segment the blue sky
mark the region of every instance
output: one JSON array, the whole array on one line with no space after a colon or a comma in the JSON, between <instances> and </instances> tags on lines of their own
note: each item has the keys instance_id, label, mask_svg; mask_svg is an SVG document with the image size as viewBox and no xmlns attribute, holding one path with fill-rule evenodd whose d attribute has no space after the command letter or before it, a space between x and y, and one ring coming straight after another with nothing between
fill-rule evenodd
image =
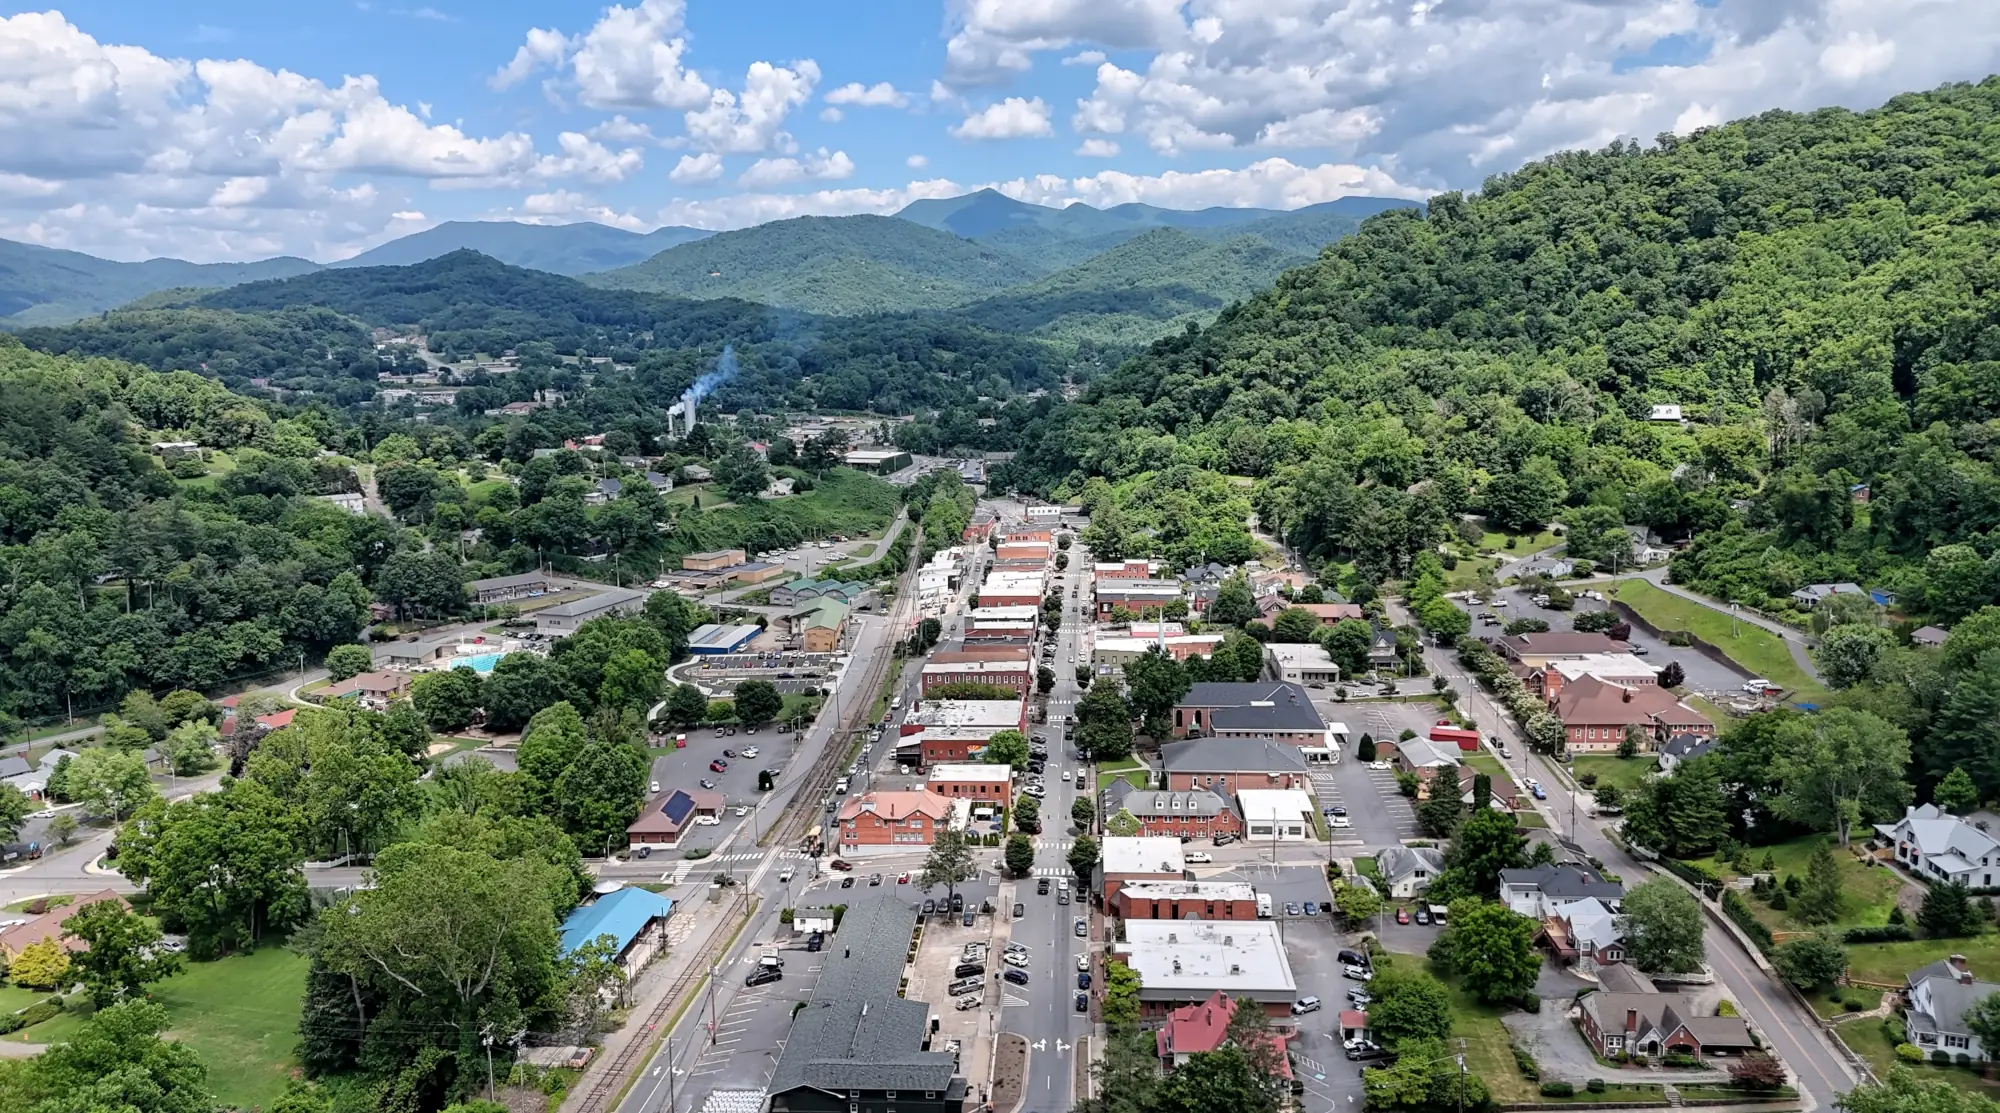
<instances>
[{"instance_id":1,"label":"blue sky","mask_svg":"<svg viewBox=\"0 0 2000 1113\"><path fill-rule=\"evenodd\" d=\"M1870 106L1899 91L1986 76L2000 51L2000 5L1969 0L1129 0L631 0L626 4L437 0L184 0L171 4L82 0L54 10L0 0L1 236L121 258L173 255L207 261L290 253L332 260L446 219L598 220L638 230L676 223L725 228L807 213L891 212L913 199L991 186L1035 203L1295 206L1356 194L1426 197L1560 149L1706 126L1773 107Z\"/></svg>"}]
</instances>

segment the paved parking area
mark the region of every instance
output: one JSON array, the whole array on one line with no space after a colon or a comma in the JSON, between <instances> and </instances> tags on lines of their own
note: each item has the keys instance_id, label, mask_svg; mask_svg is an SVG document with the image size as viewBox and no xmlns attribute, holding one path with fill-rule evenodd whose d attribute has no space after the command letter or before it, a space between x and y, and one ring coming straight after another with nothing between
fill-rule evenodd
<instances>
[{"instance_id":1,"label":"paved parking area","mask_svg":"<svg viewBox=\"0 0 2000 1113\"><path fill-rule=\"evenodd\" d=\"M1326 719L1346 723L1352 740L1339 763L1313 768L1314 785L1321 806L1336 804L1348 808L1351 828L1334 831L1335 841L1377 848L1396 844L1419 835L1412 803L1398 792L1393 771L1368 769L1356 756L1360 736L1365 733L1378 741L1394 741L1405 728L1425 734L1436 717L1434 704L1393 702L1369 703L1338 702L1316 691L1315 705Z\"/></svg>"},{"instance_id":2,"label":"paved parking area","mask_svg":"<svg viewBox=\"0 0 2000 1113\"><path fill-rule=\"evenodd\" d=\"M1702 692L1736 693L1748 675L1690 649L1669 646L1661 639L1634 626L1629 643L1654 667L1663 667L1670 661L1679 661L1687 677L1687 688ZM1498 639L1507 621L1522 618L1536 618L1548 622L1552 630L1569 630L1575 614L1585 610L1606 610L1608 603L1579 598L1577 610L1564 612L1538 607L1532 601L1532 593L1518 588L1503 588L1498 597L1506 600L1506 607L1493 607L1490 598L1482 605L1469 605L1463 597L1453 601L1476 616L1481 611L1493 613L1501 624L1484 626L1475 616L1473 636ZM1583 590L1606 591L1610 584L1577 585Z\"/></svg>"},{"instance_id":3,"label":"paved parking area","mask_svg":"<svg viewBox=\"0 0 2000 1113\"><path fill-rule=\"evenodd\" d=\"M687 849L716 847L735 825L752 821L733 814L738 805L755 805L761 794L757 790L757 772L762 769L783 769L792 758L797 745L794 732L769 725L754 732L739 727L737 735L717 738L713 729L689 731L687 747L653 750L649 778L660 785L660 793L648 793L648 803L679 788L697 792L703 779L713 781L725 796L725 811L720 824L696 827L683 835L677 848L656 848L651 857L666 860L665 870L674 870L673 860L683 858ZM718 773L708 767L716 759L726 760L729 768ZM748 747L759 751L754 758L741 756ZM733 750L739 756L725 759L724 749Z\"/></svg>"},{"instance_id":4,"label":"paved parking area","mask_svg":"<svg viewBox=\"0 0 2000 1113\"><path fill-rule=\"evenodd\" d=\"M1284 942L1300 997L1317 996L1322 1002L1321 1010L1296 1018L1297 1036L1293 1044L1295 1069L1305 1088L1304 1105L1307 1110L1350 1109L1360 1095L1359 1065L1344 1059L1338 1029L1340 1012L1348 1006L1347 992L1361 985L1343 978L1337 955L1342 948L1358 948L1359 935L1341 932L1334 917L1323 915L1315 918L1298 918L1284 921ZM1292 896L1295 879L1283 877L1259 887L1273 892L1280 906Z\"/></svg>"},{"instance_id":5,"label":"paved parking area","mask_svg":"<svg viewBox=\"0 0 2000 1113\"><path fill-rule=\"evenodd\" d=\"M823 955L801 949L782 950L785 963L782 980L753 988L742 988L742 981L757 964L762 947L747 948L741 960L717 971L717 980L733 980L738 990L725 1009L713 1009L716 992L711 988L700 1004L712 1013L695 1032L705 1042L687 1069L690 1092L711 1089L762 1088L768 1080L783 1049L794 1004L807 999L819 981Z\"/></svg>"}]
</instances>

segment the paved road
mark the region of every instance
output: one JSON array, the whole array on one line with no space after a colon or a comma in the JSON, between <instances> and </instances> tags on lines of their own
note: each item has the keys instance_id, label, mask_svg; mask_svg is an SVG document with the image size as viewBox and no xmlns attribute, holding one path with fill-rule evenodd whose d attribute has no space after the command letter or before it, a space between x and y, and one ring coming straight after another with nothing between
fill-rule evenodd
<instances>
[{"instance_id":1,"label":"paved road","mask_svg":"<svg viewBox=\"0 0 2000 1113\"><path fill-rule=\"evenodd\" d=\"M1844 1057L1827 1036L1772 976L1764 972L1735 936L1711 922L1704 936L1709 961L1743 1014L1764 1032L1773 1049L1796 1074L1799 1087L1815 1108L1831 1108L1835 1097L1856 1083ZM1464 675L1452 651L1430 646L1425 652L1432 671L1453 677L1460 692L1470 692L1468 710L1481 723L1498 723L1515 756L1503 762L1518 779L1535 778L1544 783L1549 799L1537 805L1554 830L1568 837L1585 852L1602 860L1610 871L1628 879L1651 877L1651 870L1610 842L1560 776L1546 766L1547 758L1531 754L1519 727Z\"/></svg>"}]
</instances>

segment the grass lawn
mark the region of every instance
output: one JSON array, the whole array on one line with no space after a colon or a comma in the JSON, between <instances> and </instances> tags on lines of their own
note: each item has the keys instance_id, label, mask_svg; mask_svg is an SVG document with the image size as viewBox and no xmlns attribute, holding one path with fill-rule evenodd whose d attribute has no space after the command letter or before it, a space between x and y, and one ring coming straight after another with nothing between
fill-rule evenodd
<instances>
[{"instance_id":1,"label":"grass lawn","mask_svg":"<svg viewBox=\"0 0 2000 1113\"><path fill-rule=\"evenodd\" d=\"M1107 771L1100 771L1097 777L1097 791L1102 792L1116 779L1123 777L1135 788L1147 788L1150 780L1150 770L1142 765L1122 765Z\"/></svg>"},{"instance_id":2,"label":"grass lawn","mask_svg":"<svg viewBox=\"0 0 2000 1113\"><path fill-rule=\"evenodd\" d=\"M1819 990L1805 995L1818 1015L1829 1018L1845 1015L1850 1011L1846 1006L1850 1001L1859 1003L1854 1012L1864 1012L1879 1006L1884 991L1855 985L1854 987L1836 987L1833 991Z\"/></svg>"},{"instance_id":3,"label":"grass lawn","mask_svg":"<svg viewBox=\"0 0 2000 1113\"><path fill-rule=\"evenodd\" d=\"M1461 755L1461 764L1471 767L1477 772L1486 774L1497 785L1511 782L1512 778L1508 776L1498 760L1490 754L1483 751Z\"/></svg>"},{"instance_id":4,"label":"grass lawn","mask_svg":"<svg viewBox=\"0 0 2000 1113\"><path fill-rule=\"evenodd\" d=\"M1889 866L1869 866L1836 847L1835 856L1842 878L1842 900L1839 917L1834 926L1885 925L1903 881ZM1749 850L1752 865L1760 869L1767 851L1775 863L1777 876L1795 875L1804 879L1812 852L1820 843L1831 843L1831 836L1811 836ZM1794 920L1791 911L1778 912L1760 899L1746 895L1745 899L1760 920L1779 930L1810 930L1812 926ZM1858 966L1883 948L1921 946L1926 944L1872 944L1852 949L1854 960ZM1737 876L1733 866L1708 858L1699 862L1725 876ZM1900 980L1910 967L1903 967L1881 977L1855 973L1867 980ZM1935 942L1928 945L1936 959L1959 949ZM1996 945L1992 953L2000 960L2000 937L1996 937ZM1912 967L1931 960L1927 958L1911 963Z\"/></svg>"},{"instance_id":5,"label":"grass lawn","mask_svg":"<svg viewBox=\"0 0 2000 1113\"><path fill-rule=\"evenodd\" d=\"M0 987L0 1014L11 1014L49 996L47 992L31 990L9 985Z\"/></svg>"},{"instance_id":6,"label":"grass lawn","mask_svg":"<svg viewBox=\"0 0 2000 1113\"><path fill-rule=\"evenodd\" d=\"M297 1065L293 1060L308 959L276 945L252 953L207 963L187 963L183 973L154 986L155 997L167 1009L171 1026L166 1036L180 1040L198 1052L209 1069L209 1084L223 1106L268 1107L284 1090L287 1073ZM17 1042L45 1043L70 1038L81 1026L83 1020L67 1012L43 1024L6 1037Z\"/></svg>"},{"instance_id":7,"label":"grass lawn","mask_svg":"<svg viewBox=\"0 0 2000 1113\"><path fill-rule=\"evenodd\" d=\"M1722 650L1732 661L1755 676L1766 678L1796 697L1825 696L1826 690L1796 664L1785 642L1775 634L1746 622L1736 623L1733 635L1731 616L1668 593L1641 579L1619 580L1611 594L1660 629L1689 631Z\"/></svg>"},{"instance_id":8,"label":"grass lawn","mask_svg":"<svg viewBox=\"0 0 2000 1113\"><path fill-rule=\"evenodd\" d=\"M1379 868L1374 857L1361 857L1354 860L1354 870L1358 875L1374 880L1380 880Z\"/></svg>"},{"instance_id":9,"label":"grass lawn","mask_svg":"<svg viewBox=\"0 0 2000 1113\"><path fill-rule=\"evenodd\" d=\"M899 658L894 660L885 675L881 689L871 711L871 721L879 721L886 717L892 695L896 690L906 662Z\"/></svg>"},{"instance_id":10,"label":"grass lawn","mask_svg":"<svg viewBox=\"0 0 2000 1113\"><path fill-rule=\"evenodd\" d=\"M1894 1056L1895 1037L1890 1034L1890 1026L1900 1027L1900 1019L1886 1018L1882 1020L1858 1020L1838 1026L1838 1033L1851 1049L1867 1060L1878 1076L1885 1076L1893 1065L1907 1066L1925 1080L1943 1079L1959 1090L1992 1098L2000 1098L2000 1084L1982 1079L1976 1071L1964 1068L1939 1066L1928 1062L1920 1065L1904 1064ZM1857 955L1870 948L1857 948L1853 953Z\"/></svg>"},{"instance_id":11,"label":"grass lawn","mask_svg":"<svg viewBox=\"0 0 2000 1113\"><path fill-rule=\"evenodd\" d=\"M1872 944L1850 948L1850 973L1852 977L1867 981L1900 983L1911 970L1953 954L1965 954L1976 976L1987 977L1982 971L2000 970L2000 933L1989 933L1970 938L1924 940Z\"/></svg>"},{"instance_id":12,"label":"grass lawn","mask_svg":"<svg viewBox=\"0 0 2000 1113\"><path fill-rule=\"evenodd\" d=\"M1501 1103L1538 1101L1539 1086L1522 1078L1510 1048L1509 1034L1499 1019L1506 1009L1481 1005L1453 980L1441 978L1451 995L1453 1021L1452 1036L1463 1048L1466 1067L1485 1082L1495 1101ZM1377 968L1387 965L1424 962L1420 957L1404 955L1385 955L1377 959Z\"/></svg>"},{"instance_id":13,"label":"grass lawn","mask_svg":"<svg viewBox=\"0 0 2000 1113\"><path fill-rule=\"evenodd\" d=\"M1621 793L1629 794L1637 789L1643 778L1657 769L1657 759L1651 755L1626 759L1610 755L1580 756L1574 759L1574 772L1578 775L1593 773L1597 776L1597 784L1616 783Z\"/></svg>"},{"instance_id":14,"label":"grass lawn","mask_svg":"<svg viewBox=\"0 0 2000 1113\"><path fill-rule=\"evenodd\" d=\"M1511 535L1503 532L1487 531L1483 536L1479 545L1481 551L1494 550L1518 559L1557 544L1562 540L1550 531L1544 530L1533 535ZM1515 541L1514 548L1508 549L1507 543L1511 536Z\"/></svg>"},{"instance_id":15,"label":"grass lawn","mask_svg":"<svg viewBox=\"0 0 2000 1113\"><path fill-rule=\"evenodd\" d=\"M1545 829L1549 826L1540 813L1531 810L1512 813L1518 827L1522 828Z\"/></svg>"}]
</instances>

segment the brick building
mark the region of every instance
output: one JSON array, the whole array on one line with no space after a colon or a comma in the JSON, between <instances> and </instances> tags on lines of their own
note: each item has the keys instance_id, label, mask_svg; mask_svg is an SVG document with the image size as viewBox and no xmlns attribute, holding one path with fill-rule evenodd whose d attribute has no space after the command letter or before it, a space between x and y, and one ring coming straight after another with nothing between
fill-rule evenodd
<instances>
[{"instance_id":1,"label":"brick building","mask_svg":"<svg viewBox=\"0 0 2000 1113\"><path fill-rule=\"evenodd\" d=\"M1178 791L1204 789L1230 796L1246 788L1307 788L1310 784L1307 761L1301 747L1275 742L1247 742L1219 738L1194 738L1161 746L1167 789Z\"/></svg>"},{"instance_id":2,"label":"brick building","mask_svg":"<svg viewBox=\"0 0 2000 1113\"><path fill-rule=\"evenodd\" d=\"M1184 850L1179 839L1174 837L1108 836L1102 839L1099 864L1094 874L1094 885L1107 904L1114 902L1123 884L1139 882L1181 881L1186 879Z\"/></svg>"},{"instance_id":3,"label":"brick building","mask_svg":"<svg viewBox=\"0 0 2000 1113\"><path fill-rule=\"evenodd\" d=\"M928 699L935 689L951 684L972 683L1008 688L1025 697L1034 680L1035 670L1029 650L1023 646L1000 646L996 647L977 647L954 651L937 650L924 665L921 682L923 695Z\"/></svg>"},{"instance_id":4,"label":"brick building","mask_svg":"<svg viewBox=\"0 0 2000 1113\"><path fill-rule=\"evenodd\" d=\"M1107 790L1113 808L1107 808L1107 815L1123 810L1139 822L1141 835L1181 838L1206 839L1220 833L1243 835L1244 823L1228 798L1207 790L1175 791L1132 788L1127 781L1117 780ZM1120 784L1129 790L1121 793Z\"/></svg>"},{"instance_id":5,"label":"brick building","mask_svg":"<svg viewBox=\"0 0 2000 1113\"><path fill-rule=\"evenodd\" d=\"M1657 747L1676 735L1715 736L1714 722L1676 698L1673 693L1656 685L1623 687L1587 675L1565 685L1550 707L1563 724L1569 749L1589 753L1615 751L1624 740L1629 726L1638 728L1648 749Z\"/></svg>"},{"instance_id":6,"label":"brick building","mask_svg":"<svg viewBox=\"0 0 2000 1113\"><path fill-rule=\"evenodd\" d=\"M1248 882L1206 881L1138 881L1123 884L1109 907L1123 919L1186 920L1257 920L1257 892Z\"/></svg>"},{"instance_id":7,"label":"brick building","mask_svg":"<svg viewBox=\"0 0 2000 1113\"><path fill-rule=\"evenodd\" d=\"M940 796L986 801L1006 802L1010 798L1011 784L1011 768L1003 764L975 763L948 763L930 766L928 777L927 790Z\"/></svg>"},{"instance_id":8,"label":"brick building","mask_svg":"<svg viewBox=\"0 0 2000 1113\"><path fill-rule=\"evenodd\" d=\"M934 841L937 832L953 824L957 809L949 799L927 790L872 792L847 800L838 813L840 846L842 850L867 846L909 846L928 845Z\"/></svg>"}]
</instances>

